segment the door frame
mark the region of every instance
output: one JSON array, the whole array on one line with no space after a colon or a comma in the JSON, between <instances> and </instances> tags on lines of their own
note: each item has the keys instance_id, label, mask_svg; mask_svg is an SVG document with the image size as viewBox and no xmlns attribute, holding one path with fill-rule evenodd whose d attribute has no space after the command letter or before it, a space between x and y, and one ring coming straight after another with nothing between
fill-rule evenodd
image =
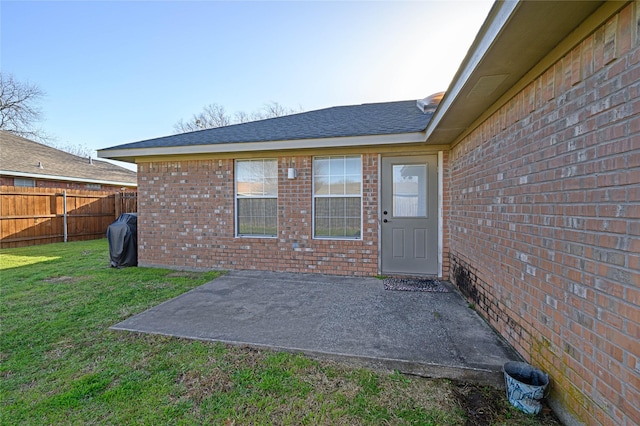
<instances>
[{"instance_id":1,"label":"door frame","mask_svg":"<svg viewBox=\"0 0 640 426\"><path fill-rule=\"evenodd\" d=\"M444 185L443 181L444 177L444 151L439 150L437 151L413 152L414 155L437 155L437 233L438 231L437 239L438 243L437 252L437 274L438 278L443 278L443 257L444 251L443 228L443 191ZM383 185L382 178L382 157L398 157L408 155L403 152L390 153L378 154L378 204L377 208L378 236L378 274L382 275L382 189Z\"/></svg>"}]
</instances>

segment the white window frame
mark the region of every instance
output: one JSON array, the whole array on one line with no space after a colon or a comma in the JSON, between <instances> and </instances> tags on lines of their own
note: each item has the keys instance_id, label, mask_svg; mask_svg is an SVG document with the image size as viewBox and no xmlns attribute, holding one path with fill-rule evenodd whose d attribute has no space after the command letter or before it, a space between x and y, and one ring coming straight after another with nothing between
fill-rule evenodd
<instances>
[{"instance_id":1,"label":"white window frame","mask_svg":"<svg viewBox=\"0 0 640 426\"><path fill-rule=\"evenodd\" d=\"M278 232L278 225L277 209L278 197L277 189L278 179L278 164L276 158L261 158L259 159L243 159L235 160L234 169L234 200L235 210L234 214L235 228L235 236L239 238L277 238ZM250 234L240 233L239 206L239 199L272 199L276 200L276 229L274 234ZM240 163L247 162L268 162L274 161L276 165L276 195L264 195L260 196L254 195L240 195L238 192L238 167Z\"/></svg>"},{"instance_id":2,"label":"white window frame","mask_svg":"<svg viewBox=\"0 0 640 426\"><path fill-rule=\"evenodd\" d=\"M313 239L324 240L336 240L357 241L363 239L363 218L364 214L363 209L363 186L364 182L363 169L363 160L362 155L353 155L347 154L345 155L322 155L313 157L312 166L313 164L312 193L312 229ZM321 198L354 198L359 196L360 202L360 215L359 236L355 237L341 236L316 236L316 199ZM321 159L331 159L333 158L342 158L346 160L348 158L358 158L360 161L360 190L358 194L316 194L316 160Z\"/></svg>"}]
</instances>

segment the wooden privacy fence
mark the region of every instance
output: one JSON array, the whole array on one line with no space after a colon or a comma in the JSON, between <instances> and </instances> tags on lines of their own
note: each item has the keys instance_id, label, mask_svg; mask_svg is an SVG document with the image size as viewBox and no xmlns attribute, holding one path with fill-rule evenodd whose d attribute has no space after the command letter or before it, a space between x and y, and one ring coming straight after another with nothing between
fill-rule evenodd
<instances>
[{"instance_id":1,"label":"wooden privacy fence","mask_svg":"<svg viewBox=\"0 0 640 426\"><path fill-rule=\"evenodd\" d=\"M132 213L137 211L137 193L112 193L99 191L63 190L52 188L27 188L7 186L0 186L0 248L17 247L67 241L75 241L95 239L104 237L108 227L121 213Z\"/></svg>"}]
</instances>

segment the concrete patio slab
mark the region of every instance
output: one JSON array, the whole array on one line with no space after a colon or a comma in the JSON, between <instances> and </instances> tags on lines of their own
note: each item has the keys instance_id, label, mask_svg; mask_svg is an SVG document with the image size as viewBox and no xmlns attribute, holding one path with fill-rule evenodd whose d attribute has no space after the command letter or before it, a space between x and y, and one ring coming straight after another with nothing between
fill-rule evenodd
<instances>
[{"instance_id":1,"label":"concrete patio slab","mask_svg":"<svg viewBox=\"0 0 640 426\"><path fill-rule=\"evenodd\" d=\"M447 293L392 291L385 290L381 279L249 271L232 271L221 277L115 325L112 329L156 334L305 353L313 357L329 358L369 367L386 369L424 376L457 379L503 387L502 365L507 361L520 359L516 353L472 310L455 289Z\"/></svg>"}]
</instances>

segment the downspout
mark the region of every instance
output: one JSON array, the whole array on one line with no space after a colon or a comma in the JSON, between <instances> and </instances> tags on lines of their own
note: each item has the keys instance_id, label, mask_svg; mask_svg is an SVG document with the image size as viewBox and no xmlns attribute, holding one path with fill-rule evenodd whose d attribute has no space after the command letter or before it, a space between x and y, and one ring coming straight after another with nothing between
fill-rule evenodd
<instances>
[{"instance_id":1,"label":"downspout","mask_svg":"<svg viewBox=\"0 0 640 426\"><path fill-rule=\"evenodd\" d=\"M443 224L444 214L444 151L438 151L438 277L443 279L444 247L444 238L443 236L444 228Z\"/></svg>"}]
</instances>

